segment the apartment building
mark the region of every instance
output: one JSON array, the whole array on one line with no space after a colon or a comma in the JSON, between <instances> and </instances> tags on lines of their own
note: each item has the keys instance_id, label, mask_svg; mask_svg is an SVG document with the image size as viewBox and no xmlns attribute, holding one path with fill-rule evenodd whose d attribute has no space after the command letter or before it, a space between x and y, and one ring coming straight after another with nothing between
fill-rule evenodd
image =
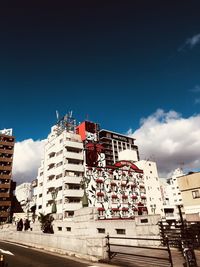
<instances>
[{"instance_id":1,"label":"apartment building","mask_svg":"<svg viewBox=\"0 0 200 267\"><path fill-rule=\"evenodd\" d=\"M148 212L146 204L146 193L144 183L144 179L143 170L139 169L136 165L131 162L127 161L121 161L110 167L101 167L103 166L94 167L86 166L86 172L85 179L86 185L86 190L88 198L89 206L98 208L98 219L134 219L136 215L146 215Z\"/></svg>"},{"instance_id":2,"label":"apartment building","mask_svg":"<svg viewBox=\"0 0 200 267\"><path fill-rule=\"evenodd\" d=\"M179 205L182 206L183 204L182 196L181 192L179 188L178 181L178 177L182 176L184 175L182 169L178 168L172 173L172 174L170 178L162 178L161 183L161 189L163 193L162 197L163 199L163 205L164 215L167 221L168 220L176 220L180 219L180 216L178 207ZM182 207L183 212L184 214L184 210Z\"/></svg>"},{"instance_id":3,"label":"apartment building","mask_svg":"<svg viewBox=\"0 0 200 267\"><path fill-rule=\"evenodd\" d=\"M186 219L189 221L200 221L200 172L191 172L186 175L180 176L179 176L177 180L178 180L179 189L180 189L182 196Z\"/></svg>"},{"instance_id":4,"label":"apartment building","mask_svg":"<svg viewBox=\"0 0 200 267\"><path fill-rule=\"evenodd\" d=\"M143 170L144 176L144 184L146 192L146 199L147 199L146 203L148 210L148 214L158 214L163 215L163 207L162 192L160 186L160 180L158 174L156 162L151 161L147 160L142 160L134 163L136 166Z\"/></svg>"},{"instance_id":5,"label":"apartment building","mask_svg":"<svg viewBox=\"0 0 200 267\"><path fill-rule=\"evenodd\" d=\"M13 159L14 147L15 139L13 135L12 137L12 129L5 129L0 131L0 222L2 222L11 221L13 213L13 190L15 189L16 183L12 181L12 171Z\"/></svg>"},{"instance_id":6,"label":"apartment building","mask_svg":"<svg viewBox=\"0 0 200 267\"><path fill-rule=\"evenodd\" d=\"M117 133L103 129L99 131L99 142L103 145L104 149L105 156L106 166L111 166L113 165L120 160L119 157L119 152L126 151L126 156L128 153L126 160L130 160L130 159L134 162L138 161L139 159L139 153L138 148L135 144L135 139L131 137Z\"/></svg>"},{"instance_id":7,"label":"apartment building","mask_svg":"<svg viewBox=\"0 0 200 267\"><path fill-rule=\"evenodd\" d=\"M80 135L76 134L74 125L71 124L70 117L66 115L59 123L51 128L51 132L48 136L44 149L44 157L39 168L36 182L33 183L34 189L34 197L36 205L36 214L43 213L45 214L50 213L56 213L56 218L64 220L73 217L74 211L82 207L82 203L81 199L83 195L83 190L80 185L84 173L83 158L83 144Z\"/></svg>"}]
</instances>

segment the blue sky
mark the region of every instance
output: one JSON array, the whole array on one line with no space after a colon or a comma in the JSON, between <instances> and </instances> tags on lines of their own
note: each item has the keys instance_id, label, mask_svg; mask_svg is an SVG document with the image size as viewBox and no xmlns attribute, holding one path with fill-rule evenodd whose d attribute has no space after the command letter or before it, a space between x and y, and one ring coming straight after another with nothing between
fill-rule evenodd
<instances>
[{"instance_id":1,"label":"blue sky","mask_svg":"<svg viewBox=\"0 0 200 267\"><path fill-rule=\"evenodd\" d=\"M101 1L97 3L96 1L77 2L64 7L31 8L7 7L1 9L0 26L1 37L0 48L1 57L0 68L0 76L1 98L7 101L1 101L0 128L13 128L17 140L21 141L28 138L41 139L46 137L51 126L56 120L55 112L57 109L62 116L71 109L79 122L88 117L91 120L99 122L102 127L121 132L126 132L129 128L137 129L141 118L149 115L161 108L167 111L172 109L182 113L186 117L199 112L199 102L194 100L199 97L198 94L190 91L200 84L199 70L200 66L200 49L199 38L192 46L189 40L200 33L199 2L193 1L168 1L164 3L160 1Z\"/></svg>"},{"instance_id":2,"label":"blue sky","mask_svg":"<svg viewBox=\"0 0 200 267\"><path fill-rule=\"evenodd\" d=\"M43 141L36 141L46 139L52 125L56 122L56 110L62 115L72 110L78 123L86 119L100 123L101 127L123 133L129 132L135 137L144 158L151 157L156 159L160 172L164 175L179 166L181 161L188 168L197 168L200 163L200 157L191 151L190 143L195 144L195 151L200 149L199 137L200 109L200 19L199 14L200 2L196 0L187 1L183 0L169 1L141 1L74 1L63 6L49 4L45 7L19 7L5 5L0 11L0 77L1 99L0 128L13 128L17 142L14 169L14 173L19 171L17 178L23 180L35 178L40 159L39 154L43 147Z\"/></svg>"}]
</instances>

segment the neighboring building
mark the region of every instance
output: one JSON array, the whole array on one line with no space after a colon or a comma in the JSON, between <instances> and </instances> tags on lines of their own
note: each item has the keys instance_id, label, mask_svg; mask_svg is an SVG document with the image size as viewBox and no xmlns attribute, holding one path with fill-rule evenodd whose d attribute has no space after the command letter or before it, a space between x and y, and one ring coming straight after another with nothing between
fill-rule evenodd
<instances>
[{"instance_id":1,"label":"neighboring building","mask_svg":"<svg viewBox=\"0 0 200 267\"><path fill-rule=\"evenodd\" d=\"M126 150L126 155L128 151L128 157L122 159L126 160L130 160L130 158L133 162L137 162L139 159L139 155L138 148L135 144L135 139L131 137L103 129L99 131L99 142L103 145L104 149L105 156L106 166L111 166L115 164L116 162L120 161L119 156L119 152Z\"/></svg>"},{"instance_id":2,"label":"neighboring building","mask_svg":"<svg viewBox=\"0 0 200 267\"><path fill-rule=\"evenodd\" d=\"M51 132L47 139L44 150L44 158L38 171L38 174L34 189L34 197L36 205L36 214L43 213L45 214L50 213L56 213L58 219L65 219L73 217L74 211L82 207L82 203L81 199L83 195L83 191L80 185L84 172L83 159L83 143L80 136L75 133L75 125L70 115L66 115L63 119L59 121L57 125L52 127Z\"/></svg>"},{"instance_id":3,"label":"neighboring building","mask_svg":"<svg viewBox=\"0 0 200 267\"><path fill-rule=\"evenodd\" d=\"M130 159L134 162L138 161L139 160L139 156L138 147L134 144L135 139L129 136L125 135L124 135L100 128L99 124L91 122L85 121L78 125L77 128L77 133L81 135L81 139L85 144L91 142L96 142L102 145L104 149L103 154L104 152L105 162L105 166L111 166L115 164L116 162L120 161L119 154L119 152L126 150L126 152L127 158L122 158L125 160L130 160Z\"/></svg>"},{"instance_id":4,"label":"neighboring building","mask_svg":"<svg viewBox=\"0 0 200 267\"><path fill-rule=\"evenodd\" d=\"M189 221L200 221L200 172L196 172L196 173L191 172L186 175L178 177L178 183L180 191L181 191L186 218Z\"/></svg>"},{"instance_id":5,"label":"neighboring building","mask_svg":"<svg viewBox=\"0 0 200 267\"><path fill-rule=\"evenodd\" d=\"M12 181L12 169L13 159L14 147L15 139L13 135L12 137L12 130L10 129L0 130L0 222L2 222L11 221L13 213L13 190L15 189L16 183Z\"/></svg>"},{"instance_id":6,"label":"neighboring building","mask_svg":"<svg viewBox=\"0 0 200 267\"><path fill-rule=\"evenodd\" d=\"M182 206L183 204L181 192L178 184L177 178L183 175L182 169L178 168L173 172L171 178L167 179L162 178L161 183L161 188L162 192L163 202L164 215L167 220L176 220L180 219L179 208L178 210L178 205Z\"/></svg>"},{"instance_id":7,"label":"neighboring building","mask_svg":"<svg viewBox=\"0 0 200 267\"><path fill-rule=\"evenodd\" d=\"M24 212L28 212L27 211L30 207L29 208L30 204L30 203L32 196L32 188L31 183L23 183L21 184L17 186L16 185L15 194L17 199L21 205L22 208Z\"/></svg>"},{"instance_id":8,"label":"neighboring building","mask_svg":"<svg viewBox=\"0 0 200 267\"><path fill-rule=\"evenodd\" d=\"M147 203L148 213L151 214L158 214L162 215L163 213L163 205L162 194L160 186L160 180L158 176L158 174L156 162L154 162L147 160L142 160L134 163L136 166L143 170L144 176L144 184L146 191Z\"/></svg>"}]
</instances>

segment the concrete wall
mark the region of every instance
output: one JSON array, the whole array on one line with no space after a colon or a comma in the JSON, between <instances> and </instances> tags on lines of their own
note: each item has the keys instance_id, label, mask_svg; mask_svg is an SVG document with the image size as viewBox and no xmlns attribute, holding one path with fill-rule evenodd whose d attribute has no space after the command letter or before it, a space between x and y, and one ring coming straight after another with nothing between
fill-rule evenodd
<instances>
[{"instance_id":1,"label":"concrete wall","mask_svg":"<svg viewBox=\"0 0 200 267\"><path fill-rule=\"evenodd\" d=\"M161 217L156 215L146 216L137 216L135 220L97 220L98 212L96 208L86 208L76 211L73 221L62 221L54 220L53 224L54 234L45 234L41 232L40 225L38 222L31 224L32 231L20 232L16 231L16 225L3 225L0 231L0 240L7 240L24 244L43 249L79 257L94 261L101 259L105 259L107 255L106 250L106 240L105 236L108 234L117 238L110 240L114 243L118 243L130 245L160 245L160 243L156 241L121 240L117 239L119 237L136 237L159 238L159 232L158 221Z\"/></svg>"}]
</instances>

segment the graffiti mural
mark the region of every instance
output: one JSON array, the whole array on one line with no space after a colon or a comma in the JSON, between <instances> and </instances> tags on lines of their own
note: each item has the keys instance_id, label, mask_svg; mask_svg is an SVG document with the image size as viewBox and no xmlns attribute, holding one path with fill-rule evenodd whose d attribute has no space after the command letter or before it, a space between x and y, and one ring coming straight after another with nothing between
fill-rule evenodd
<instances>
[{"instance_id":1,"label":"graffiti mural","mask_svg":"<svg viewBox=\"0 0 200 267\"><path fill-rule=\"evenodd\" d=\"M128 161L117 162L114 166L110 167L105 167L97 160L100 158L101 152L98 157L97 157L92 161L93 165L86 166L85 177L85 182L87 197L88 195L89 206L98 208L99 215L99 219L115 219L119 218L124 219L134 219L134 216L137 215L147 214L146 201L146 194L145 190L144 183L143 171L136 166L132 163ZM96 165L93 163L96 162Z\"/></svg>"}]
</instances>

